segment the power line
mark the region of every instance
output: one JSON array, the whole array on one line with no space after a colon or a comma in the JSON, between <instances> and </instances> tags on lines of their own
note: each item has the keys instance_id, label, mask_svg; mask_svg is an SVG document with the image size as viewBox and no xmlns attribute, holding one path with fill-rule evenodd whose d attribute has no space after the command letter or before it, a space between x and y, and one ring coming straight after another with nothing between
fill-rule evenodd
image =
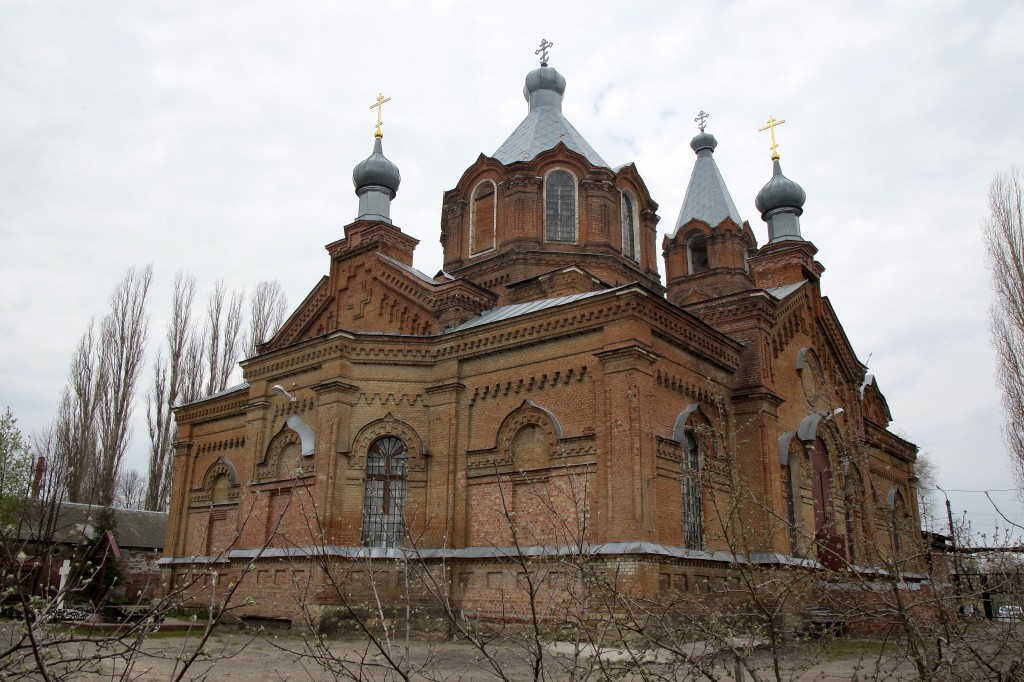
<instances>
[{"instance_id":1,"label":"power line","mask_svg":"<svg viewBox=\"0 0 1024 682\"><path fill-rule=\"evenodd\" d=\"M982 491L968 491L964 489L952 487L944 487L943 490L947 493L1018 493L1020 488L1012 487L991 487Z\"/></svg>"}]
</instances>

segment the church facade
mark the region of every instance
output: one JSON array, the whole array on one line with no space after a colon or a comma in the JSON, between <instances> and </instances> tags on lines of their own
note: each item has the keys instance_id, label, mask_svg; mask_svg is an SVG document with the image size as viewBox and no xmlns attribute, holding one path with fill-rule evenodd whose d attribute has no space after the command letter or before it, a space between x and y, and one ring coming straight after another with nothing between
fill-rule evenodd
<instances>
[{"instance_id":1,"label":"church facade","mask_svg":"<svg viewBox=\"0 0 1024 682\"><path fill-rule=\"evenodd\" d=\"M176 409L178 427L170 517L162 565L169 584L178 584L197 566L211 566L239 581L251 615L294 617L296 604L287 597L300 576L308 598L325 605L338 598L337 584L312 557L330 557L338 564L416 556L424 562L440 561L464 609L499 616L515 583L508 557L585 551L609 565L629 566L635 590L652 598L667 589L687 590L726 574L739 555L765 565L809 562L832 568L883 565L906 538L919 537L914 469L916 447L887 430L892 417L877 383L858 359L820 283L824 269L800 227L805 191L783 175L778 157L755 203L768 227L768 242L759 246L749 224L741 219L713 157L717 142L700 121L694 168L677 220L661 241L665 282L658 271L658 207L633 163L612 168L561 113L566 79L544 63L525 78L529 115L491 157L481 154L443 198L440 237L444 250L443 270L432 277L413 268L415 241L389 219L401 174L384 154L379 126L372 154L353 171L359 213L339 240L327 245L329 269L274 337L242 364L245 384Z\"/></svg>"}]
</instances>

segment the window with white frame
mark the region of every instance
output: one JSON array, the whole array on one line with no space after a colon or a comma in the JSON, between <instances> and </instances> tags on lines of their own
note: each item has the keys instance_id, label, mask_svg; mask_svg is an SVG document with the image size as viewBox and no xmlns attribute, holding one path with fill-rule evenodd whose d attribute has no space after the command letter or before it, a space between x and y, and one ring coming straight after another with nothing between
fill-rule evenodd
<instances>
[{"instance_id":1,"label":"window with white frame","mask_svg":"<svg viewBox=\"0 0 1024 682\"><path fill-rule=\"evenodd\" d=\"M548 174L545 183L545 207L546 223L545 237L547 241L570 242L576 242L576 186L575 177L566 170L554 170Z\"/></svg>"}]
</instances>

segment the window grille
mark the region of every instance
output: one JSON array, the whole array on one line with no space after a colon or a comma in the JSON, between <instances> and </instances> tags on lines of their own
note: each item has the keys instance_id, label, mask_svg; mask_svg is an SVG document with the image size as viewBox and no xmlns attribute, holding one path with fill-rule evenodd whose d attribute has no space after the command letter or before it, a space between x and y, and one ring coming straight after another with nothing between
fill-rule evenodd
<instances>
[{"instance_id":1,"label":"window grille","mask_svg":"<svg viewBox=\"0 0 1024 682\"><path fill-rule=\"evenodd\" d=\"M569 172L562 170L557 170L548 174L546 182L546 239L550 241L576 242L576 212L575 179Z\"/></svg>"},{"instance_id":2,"label":"window grille","mask_svg":"<svg viewBox=\"0 0 1024 682\"><path fill-rule=\"evenodd\" d=\"M367 456L362 537L362 545L368 547L398 547L404 545L407 489L408 451L402 440L390 436L379 439L372 444Z\"/></svg>"},{"instance_id":3,"label":"window grille","mask_svg":"<svg viewBox=\"0 0 1024 682\"><path fill-rule=\"evenodd\" d=\"M687 431L684 436L684 455L682 465L682 494L684 545L687 549L704 550L703 512L700 479L700 454L698 444L692 433Z\"/></svg>"}]
</instances>

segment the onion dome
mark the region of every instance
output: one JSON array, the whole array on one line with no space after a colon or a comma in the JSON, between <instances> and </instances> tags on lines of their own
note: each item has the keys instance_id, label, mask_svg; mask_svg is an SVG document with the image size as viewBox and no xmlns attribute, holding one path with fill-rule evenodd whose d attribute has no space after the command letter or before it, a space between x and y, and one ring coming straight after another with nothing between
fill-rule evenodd
<instances>
[{"instance_id":1,"label":"onion dome","mask_svg":"<svg viewBox=\"0 0 1024 682\"><path fill-rule=\"evenodd\" d=\"M398 167L383 155L381 137L376 135L373 152L369 157L358 164L353 171L353 181L356 193L359 198L359 211L356 220L373 220L390 223L390 202L395 196L401 180Z\"/></svg>"},{"instance_id":2,"label":"onion dome","mask_svg":"<svg viewBox=\"0 0 1024 682\"><path fill-rule=\"evenodd\" d=\"M761 212L763 220L767 220L770 213L784 209L790 209L798 215L802 215L802 208L806 198L806 194L802 187L782 174L780 162L777 158L773 163L773 176L765 186L760 190L755 199L755 206Z\"/></svg>"},{"instance_id":3,"label":"onion dome","mask_svg":"<svg viewBox=\"0 0 1024 682\"><path fill-rule=\"evenodd\" d=\"M531 111L537 106L553 106L561 112L561 104L566 85L566 79L554 68L543 66L532 71L527 75L523 91L524 97L530 104Z\"/></svg>"},{"instance_id":4,"label":"onion dome","mask_svg":"<svg viewBox=\"0 0 1024 682\"><path fill-rule=\"evenodd\" d=\"M785 241L802 241L799 218L803 212L803 205L806 199L806 193L800 185L784 176L781 170L780 161L776 158L773 162L773 176L765 186L760 190L755 199L755 205L762 215L762 219L767 223L769 235L769 243Z\"/></svg>"},{"instance_id":5,"label":"onion dome","mask_svg":"<svg viewBox=\"0 0 1024 682\"><path fill-rule=\"evenodd\" d=\"M718 144L717 140L712 134L702 131L692 139L690 144L691 148L695 153L699 153L703 149L707 149L712 152L716 149Z\"/></svg>"},{"instance_id":6,"label":"onion dome","mask_svg":"<svg viewBox=\"0 0 1024 682\"><path fill-rule=\"evenodd\" d=\"M381 137L376 137L373 152L368 158L356 165L353 172L353 182L357 191L364 187L374 185L383 187L391 191L392 195L396 194L401 180L398 167L384 156L382 150L382 141Z\"/></svg>"}]
</instances>

